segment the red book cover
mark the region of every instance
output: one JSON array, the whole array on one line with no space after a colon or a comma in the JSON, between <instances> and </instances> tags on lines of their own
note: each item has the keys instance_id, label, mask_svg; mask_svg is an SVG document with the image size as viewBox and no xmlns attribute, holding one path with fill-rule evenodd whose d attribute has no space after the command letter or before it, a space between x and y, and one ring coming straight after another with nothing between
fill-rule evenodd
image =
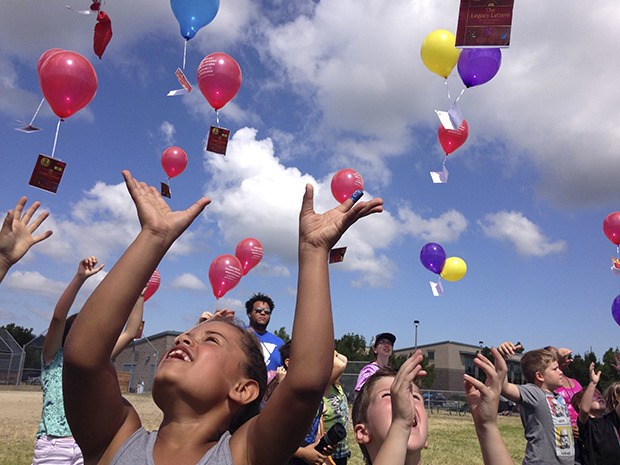
<instances>
[{"instance_id":1,"label":"red book cover","mask_svg":"<svg viewBox=\"0 0 620 465\"><path fill-rule=\"evenodd\" d=\"M457 29L455 47L460 48L491 47L509 47L510 41L512 15L514 0L461 0Z\"/></svg>"},{"instance_id":2,"label":"red book cover","mask_svg":"<svg viewBox=\"0 0 620 465\"><path fill-rule=\"evenodd\" d=\"M228 129L211 126L207 143L207 151L208 151L223 155L226 155L226 151L229 138L230 131Z\"/></svg>"},{"instance_id":3,"label":"red book cover","mask_svg":"<svg viewBox=\"0 0 620 465\"><path fill-rule=\"evenodd\" d=\"M40 154L39 154L32 173L29 183L32 186L54 193L56 193L60 183L66 167L66 163L56 159Z\"/></svg>"}]
</instances>

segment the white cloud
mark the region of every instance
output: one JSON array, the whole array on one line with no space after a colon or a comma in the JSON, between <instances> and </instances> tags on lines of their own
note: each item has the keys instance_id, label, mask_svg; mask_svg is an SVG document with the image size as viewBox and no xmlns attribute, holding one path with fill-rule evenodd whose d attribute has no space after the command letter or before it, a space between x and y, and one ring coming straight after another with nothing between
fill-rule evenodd
<instances>
[{"instance_id":1,"label":"white cloud","mask_svg":"<svg viewBox=\"0 0 620 465\"><path fill-rule=\"evenodd\" d=\"M173 145L174 137L176 131L174 125L168 121L164 121L160 126L159 131L163 138L164 142L167 146Z\"/></svg>"},{"instance_id":2,"label":"white cloud","mask_svg":"<svg viewBox=\"0 0 620 465\"><path fill-rule=\"evenodd\" d=\"M3 286L16 290L41 295L47 297L59 297L67 286L67 283L53 280L42 275L38 272L26 271L14 271L9 274L3 282Z\"/></svg>"},{"instance_id":3,"label":"white cloud","mask_svg":"<svg viewBox=\"0 0 620 465\"><path fill-rule=\"evenodd\" d=\"M46 228L53 230L54 234L45 242L46 246L38 249L40 253L65 261L74 261L78 257L93 255L97 256L101 262L117 257L124 251L137 235L140 229L135 207L123 182L112 186L98 181L78 202L71 207L69 216L61 218L51 212L45 223ZM200 243L201 233L200 229L185 232L170 249L169 256L188 255L201 249ZM110 269L113 264L108 264L106 269Z\"/></svg>"},{"instance_id":4,"label":"white cloud","mask_svg":"<svg viewBox=\"0 0 620 465\"><path fill-rule=\"evenodd\" d=\"M584 4L558 10L559 2L535 2L527 0L515 3L511 47L504 50L501 68L497 76L487 84L468 90L459 103L471 129L470 139L463 152L478 163L488 163L489 158L510 167L519 166L524 158L532 162L541 173L538 191L560 205L585 205L616 198L617 185L616 174L620 168L616 150L620 143L620 136L611 118L620 104L620 94L609 87L620 70L620 54L610 54L606 45L616 34L620 5L607 3L594 6ZM266 31L265 53L283 69L293 89L310 100L322 117L318 132L334 150L334 164L346 158L367 165L376 182L389 182L390 176L385 165L389 156L418 153L410 131L415 127L418 136L436 131L437 122L431 111L448 105L442 80L423 66L418 50L426 35L436 29L454 30L458 8L457 2L392 0L388 6L371 0L321 0L314 9ZM449 81L454 96L462 87L456 68ZM483 153L490 141L505 146L504 153Z\"/></svg>"},{"instance_id":5,"label":"white cloud","mask_svg":"<svg viewBox=\"0 0 620 465\"><path fill-rule=\"evenodd\" d=\"M173 279L171 283L171 287L177 289L200 290L206 289L206 285L195 275L191 273L183 273L183 274Z\"/></svg>"},{"instance_id":6,"label":"white cloud","mask_svg":"<svg viewBox=\"0 0 620 465\"><path fill-rule=\"evenodd\" d=\"M293 265L297 259L298 217L305 184L310 183L315 186L315 210L321 212L337 206L330 189L331 175L319 181L308 174L302 174L298 169L284 166L274 154L274 148L270 139L258 140L256 129L244 128L235 133L230 140L226 157L205 154L206 170L213 174L206 194L214 200L209 207L208 221L216 221L222 238L232 248L244 237L255 237L263 243L265 264L277 261ZM374 285L388 285L392 278L393 269L390 260L379 252L398 236L398 226L390 214L386 212L364 219L347 231L338 245L348 247L347 258L340 266L345 269L361 272L361 277L356 278L356 282Z\"/></svg>"},{"instance_id":7,"label":"white cloud","mask_svg":"<svg viewBox=\"0 0 620 465\"><path fill-rule=\"evenodd\" d=\"M398 213L400 218L403 223L402 227L410 234L427 242L449 243L458 240L460 236L467 228L468 222L462 213L455 210L450 210L435 218L425 219L408 208L401 208Z\"/></svg>"},{"instance_id":8,"label":"white cloud","mask_svg":"<svg viewBox=\"0 0 620 465\"><path fill-rule=\"evenodd\" d=\"M486 215L483 220L479 220L478 223L485 235L491 238L511 243L519 254L529 256L544 256L555 253L560 253L565 251L567 247L566 241L558 240L553 242L543 234L539 227L520 212L510 211L502 211L500 212Z\"/></svg>"}]
</instances>

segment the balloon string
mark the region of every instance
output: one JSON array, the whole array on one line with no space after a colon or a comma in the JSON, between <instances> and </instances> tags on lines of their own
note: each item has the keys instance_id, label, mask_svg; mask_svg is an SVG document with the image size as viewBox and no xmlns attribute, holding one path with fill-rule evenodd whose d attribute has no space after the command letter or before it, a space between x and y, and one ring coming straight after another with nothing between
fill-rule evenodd
<instances>
[{"instance_id":1,"label":"balloon string","mask_svg":"<svg viewBox=\"0 0 620 465\"><path fill-rule=\"evenodd\" d=\"M466 89L467 88L463 88L461 92L457 98L454 103L457 104L460 99L464 93Z\"/></svg>"},{"instance_id":2,"label":"balloon string","mask_svg":"<svg viewBox=\"0 0 620 465\"><path fill-rule=\"evenodd\" d=\"M40 110L45 100L45 98L42 98L30 122L30 126L32 126L38 113Z\"/></svg>"},{"instance_id":3,"label":"balloon string","mask_svg":"<svg viewBox=\"0 0 620 465\"><path fill-rule=\"evenodd\" d=\"M184 44L183 59L183 64L182 68L184 72L185 69L186 63L186 56L187 46L188 40L185 40Z\"/></svg>"},{"instance_id":4,"label":"balloon string","mask_svg":"<svg viewBox=\"0 0 620 465\"><path fill-rule=\"evenodd\" d=\"M54 140L53 147L52 151L51 158L54 158L57 142L60 126L61 122L63 122L63 119L59 119L56 130Z\"/></svg>"},{"instance_id":5,"label":"balloon string","mask_svg":"<svg viewBox=\"0 0 620 465\"><path fill-rule=\"evenodd\" d=\"M215 110L216 115L216 119L217 127L221 126L220 125L219 117L219 113L218 110Z\"/></svg>"},{"instance_id":6,"label":"balloon string","mask_svg":"<svg viewBox=\"0 0 620 465\"><path fill-rule=\"evenodd\" d=\"M446 88L448 101L449 99L450 103L452 103L451 98L450 90L448 85L448 81L446 77L444 80L444 81Z\"/></svg>"}]
</instances>

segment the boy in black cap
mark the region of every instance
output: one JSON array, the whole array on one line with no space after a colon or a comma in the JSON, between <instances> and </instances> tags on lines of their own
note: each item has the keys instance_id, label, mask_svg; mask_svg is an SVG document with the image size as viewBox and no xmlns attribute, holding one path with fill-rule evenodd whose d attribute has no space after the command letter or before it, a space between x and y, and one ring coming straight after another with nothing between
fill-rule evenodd
<instances>
[{"instance_id":1,"label":"boy in black cap","mask_svg":"<svg viewBox=\"0 0 620 465\"><path fill-rule=\"evenodd\" d=\"M366 381L369 377L380 369L386 367L392 354L396 337L390 333L384 332L378 334L375 338L373 346L373 350L375 354L375 361L363 367L358 376L355 391L359 392Z\"/></svg>"}]
</instances>

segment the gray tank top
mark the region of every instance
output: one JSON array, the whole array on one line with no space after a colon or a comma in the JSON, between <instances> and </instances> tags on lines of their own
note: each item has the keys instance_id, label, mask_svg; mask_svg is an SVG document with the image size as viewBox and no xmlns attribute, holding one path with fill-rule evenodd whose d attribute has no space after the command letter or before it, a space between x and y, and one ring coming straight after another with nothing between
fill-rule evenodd
<instances>
[{"instance_id":1,"label":"gray tank top","mask_svg":"<svg viewBox=\"0 0 620 465\"><path fill-rule=\"evenodd\" d=\"M157 437L157 431L149 432L142 427L129 437L117 452L112 460L111 465L154 465L153 456L154 445ZM229 432L225 432L216 444L198 461L196 465L233 465L229 442L231 436Z\"/></svg>"}]
</instances>

